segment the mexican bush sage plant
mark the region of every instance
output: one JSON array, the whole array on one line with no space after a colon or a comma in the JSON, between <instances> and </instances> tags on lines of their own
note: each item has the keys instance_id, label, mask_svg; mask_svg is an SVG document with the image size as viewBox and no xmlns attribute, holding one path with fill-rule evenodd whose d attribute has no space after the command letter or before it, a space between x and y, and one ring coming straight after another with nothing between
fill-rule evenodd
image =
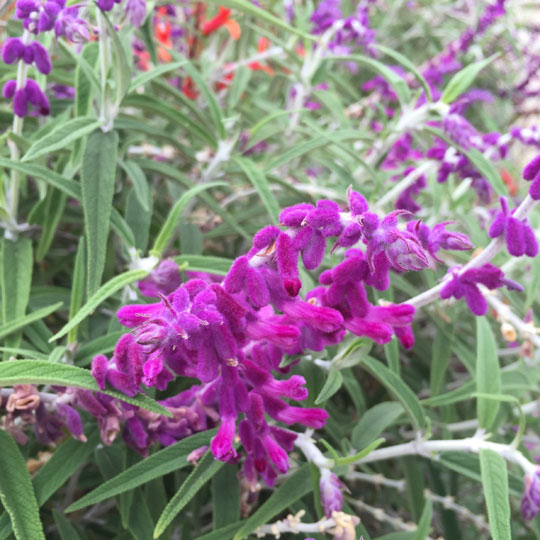
<instances>
[{"instance_id":1,"label":"mexican bush sage plant","mask_svg":"<svg viewBox=\"0 0 540 540\"><path fill-rule=\"evenodd\" d=\"M535 124L540 63L535 7L496 0L460 3L368 0L186 2L17 0L1 9L2 143L0 150L0 353L0 537L18 539L235 539L268 537L313 540L529 539L540 537L539 334L540 264L538 254L540 182L540 131Z\"/></svg>"}]
</instances>

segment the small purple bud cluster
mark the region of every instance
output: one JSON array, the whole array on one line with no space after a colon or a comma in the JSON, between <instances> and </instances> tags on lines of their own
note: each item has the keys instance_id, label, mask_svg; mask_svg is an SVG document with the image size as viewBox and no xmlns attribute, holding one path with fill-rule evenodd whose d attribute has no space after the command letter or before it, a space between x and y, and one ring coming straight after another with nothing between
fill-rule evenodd
<instances>
[{"instance_id":1,"label":"small purple bud cluster","mask_svg":"<svg viewBox=\"0 0 540 540\"><path fill-rule=\"evenodd\" d=\"M51 60L47 50L38 40L30 42L30 35L54 30L56 37L65 36L73 42L80 42L89 40L88 22L78 18L78 6L66 7L65 0L48 0L43 2L39 0L17 0L15 16L23 21L25 32L22 39L14 37L7 39L2 48L2 59L5 64L21 63L35 66L40 73L47 75L51 72ZM50 111L49 102L44 92L35 81L24 76L20 82L13 80L8 80L3 87L3 98L13 99L13 106L14 114L20 117L27 116L32 105L39 115L48 115Z\"/></svg>"},{"instance_id":2,"label":"small purple bud cluster","mask_svg":"<svg viewBox=\"0 0 540 540\"><path fill-rule=\"evenodd\" d=\"M531 161L523 170L523 178L528 181L532 181L529 190L529 194L533 200L540 200L540 155L539 155Z\"/></svg>"},{"instance_id":3,"label":"small purple bud cluster","mask_svg":"<svg viewBox=\"0 0 540 540\"><path fill-rule=\"evenodd\" d=\"M463 272L459 272L459 269L452 269L450 272L451 277L444 286L441 291L440 295L442 299L447 299L451 297L458 299L465 297L466 302L469 309L474 315L481 316L486 314L488 307L487 302L478 285L482 285L492 290L505 286L510 290L523 291L522 286L515 282L504 277L504 272L492 264L488 263L478 268L471 268Z\"/></svg>"},{"instance_id":4,"label":"small purple bud cluster","mask_svg":"<svg viewBox=\"0 0 540 540\"><path fill-rule=\"evenodd\" d=\"M506 197L500 197L501 212L499 211L489 229L489 237L496 238L504 234L508 250L511 255L516 256L526 255L530 257L535 257L538 253L538 244L533 230L526 219L521 221L512 216L514 211L509 212L508 201Z\"/></svg>"},{"instance_id":5,"label":"small purple bud cluster","mask_svg":"<svg viewBox=\"0 0 540 540\"><path fill-rule=\"evenodd\" d=\"M369 5L374 0L362 0L357 3L355 14L344 18L341 8L341 0L322 0L314 11L310 19L313 24L313 34L321 34L334 26L336 31L328 46L334 54L345 55L351 54L354 48L359 48L373 56L377 53L374 47L375 33L370 27L369 14ZM350 69L354 72L357 68L356 63L350 63Z\"/></svg>"},{"instance_id":6,"label":"small purple bud cluster","mask_svg":"<svg viewBox=\"0 0 540 540\"><path fill-rule=\"evenodd\" d=\"M532 520L540 511L540 471L538 468L533 475L526 475L524 481L525 486L524 493L521 503L521 514L525 520Z\"/></svg>"}]
</instances>

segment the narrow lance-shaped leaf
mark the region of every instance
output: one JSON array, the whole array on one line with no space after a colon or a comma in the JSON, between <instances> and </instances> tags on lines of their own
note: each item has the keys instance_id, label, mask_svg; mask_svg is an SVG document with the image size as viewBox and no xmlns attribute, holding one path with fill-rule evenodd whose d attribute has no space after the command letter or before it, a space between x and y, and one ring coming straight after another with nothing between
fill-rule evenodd
<instances>
[{"instance_id":1,"label":"narrow lance-shaped leaf","mask_svg":"<svg viewBox=\"0 0 540 540\"><path fill-rule=\"evenodd\" d=\"M82 201L85 223L85 232L87 252L87 290L89 296L93 295L99 287L104 268L107 241L114 190L118 136L116 132L108 132L96 131L89 136L83 158L81 173Z\"/></svg>"},{"instance_id":2,"label":"narrow lance-shaped leaf","mask_svg":"<svg viewBox=\"0 0 540 540\"><path fill-rule=\"evenodd\" d=\"M0 476L0 498L3 506L7 511L10 517L14 533L17 540L36 540L45 539L39 515L39 510L31 480L23 457L17 445L11 436L5 430L0 430Z\"/></svg>"},{"instance_id":3,"label":"narrow lance-shaped leaf","mask_svg":"<svg viewBox=\"0 0 540 540\"><path fill-rule=\"evenodd\" d=\"M402 404L416 429L420 429L425 428L427 424L424 412L417 397L408 386L404 383L400 377L393 372L382 363L372 357L368 356L363 358L360 364L364 367L390 391Z\"/></svg>"},{"instance_id":4,"label":"narrow lance-shaped leaf","mask_svg":"<svg viewBox=\"0 0 540 540\"><path fill-rule=\"evenodd\" d=\"M510 517L510 510L508 488L508 478L506 461L500 455L493 451L484 449L479 452L480 459L482 483L487 507L491 536L493 540L511 540Z\"/></svg>"},{"instance_id":5,"label":"narrow lance-shaped leaf","mask_svg":"<svg viewBox=\"0 0 540 540\"><path fill-rule=\"evenodd\" d=\"M269 522L277 515L308 493L312 488L312 482L310 469L308 463L301 467L279 486L274 492L243 524L239 531L234 535L234 540L241 540L249 535L258 527Z\"/></svg>"},{"instance_id":6,"label":"narrow lance-shaped leaf","mask_svg":"<svg viewBox=\"0 0 540 540\"><path fill-rule=\"evenodd\" d=\"M449 104L456 100L473 82L481 70L483 69L497 58L499 57L499 53L486 59L474 63L467 66L455 74L450 80L446 86L440 99L444 103Z\"/></svg>"},{"instance_id":7,"label":"narrow lance-shaped leaf","mask_svg":"<svg viewBox=\"0 0 540 540\"><path fill-rule=\"evenodd\" d=\"M154 479L189 465L187 457L194 450L208 444L211 438L218 431L214 429L193 435L161 450L132 466L99 486L68 507L67 511L71 512L95 504L116 495L135 488Z\"/></svg>"},{"instance_id":8,"label":"narrow lance-shaped leaf","mask_svg":"<svg viewBox=\"0 0 540 540\"><path fill-rule=\"evenodd\" d=\"M89 370L70 365L47 361L35 360L15 360L0 363L0 387L11 386L22 384L41 384L76 387L104 393L126 402L156 413L171 417L170 411L144 394L138 394L132 398L112 389L100 390L94 378Z\"/></svg>"},{"instance_id":9,"label":"narrow lance-shaped leaf","mask_svg":"<svg viewBox=\"0 0 540 540\"><path fill-rule=\"evenodd\" d=\"M32 160L51 152L64 148L72 142L94 131L102 123L93 117L77 117L62 124L42 138L38 140L31 146L22 159L23 162Z\"/></svg>"},{"instance_id":10,"label":"narrow lance-shaped leaf","mask_svg":"<svg viewBox=\"0 0 540 540\"><path fill-rule=\"evenodd\" d=\"M263 171L258 168L258 166L248 159L239 157L235 157L234 160L241 168L258 193L270 216L274 224L278 225L280 210L279 205L271 190L267 179Z\"/></svg>"},{"instance_id":11,"label":"narrow lance-shaped leaf","mask_svg":"<svg viewBox=\"0 0 540 540\"><path fill-rule=\"evenodd\" d=\"M0 277L1 309L4 335L12 334L12 331L6 331L14 320L19 321L25 314L29 299L33 265L32 244L30 238L18 237L15 242L4 237L0 245ZM21 333L16 333L5 340L3 344L7 347L18 347L21 337Z\"/></svg>"},{"instance_id":12,"label":"narrow lance-shaped leaf","mask_svg":"<svg viewBox=\"0 0 540 540\"><path fill-rule=\"evenodd\" d=\"M498 358L496 341L488 322L484 317L476 317L477 339L477 355L476 386L477 392L485 394L501 394L501 376ZM500 405L498 402L485 398L479 397L477 401L477 410L479 423L482 428L489 429L493 423L497 415Z\"/></svg>"},{"instance_id":13,"label":"narrow lance-shaped leaf","mask_svg":"<svg viewBox=\"0 0 540 540\"><path fill-rule=\"evenodd\" d=\"M163 226L154 243L151 253L156 256L160 257L163 251L166 247L172 236L182 212L191 199L201 192L214 187L227 185L223 182L214 182L209 184L199 185L194 187L185 192L172 208Z\"/></svg>"},{"instance_id":14,"label":"narrow lance-shaped leaf","mask_svg":"<svg viewBox=\"0 0 540 540\"><path fill-rule=\"evenodd\" d=\"M169 502L163 511L156 525L154 532L154 538L158 538L166 529L179 512L187 505L196 494L220 469L225 463L215 459L211 453L207 452L185 481L177 492Z\"/></svg>"}]
</instances>

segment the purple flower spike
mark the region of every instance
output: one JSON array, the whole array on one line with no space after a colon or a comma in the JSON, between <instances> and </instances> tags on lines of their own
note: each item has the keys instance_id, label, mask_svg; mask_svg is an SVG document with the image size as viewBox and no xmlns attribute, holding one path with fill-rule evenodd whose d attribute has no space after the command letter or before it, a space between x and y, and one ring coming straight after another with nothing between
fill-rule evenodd
<instances>
[{"instance_id":1,"label":"purple flower spike","mask_svg":"<svg viewBox=\"0 0 540 540\"><path fill-rule=\"evenodd\" d=\"M320 469L321 475L319 484L320 490L321 501L325 516L330 518L333 511L341 511L343 507L343 497L341 490L343 484L336 475L326 468Z\"/></svg>"},{"instance_id":2,"label":"purple flower spike","mask_svg":"<svg viewBox=\"0 0 540 540\"><path fill-rule=\"evenodd\" d=\"M111 11L114 6L114 0L97 0L97 4L99 8L103 11Z\"/></svg>"},{"instance_id":3,"label":"purple flower spike","mask_svg":"<svg viewBox=\"0 0 540 540\"><path fill-rule=\"evenodd\" d=\"M16 90L16 81L14 80L9 80L4 84L3 91L3 97L7 99L11 99L14 95Z\"/></svg>"},{"instance_id":4,"label":"purple flower spike","mask_svg":"<svg viewBox=\"0 0 540 540\"><path fill-rule=\"evenodd\" d=\"M65 422L68 429L75 438L83 442L86 442L86 437L83 432L83 429L80 415L74 408L68 405L64 404L58 404L58 412L59 416L63 418Z\"/></svg>"},{"instance_id":5,"label":"purple flower spike","mask_svg":"<svg viewBox=\"0 0 540 540\"><path fill-rule=\"evenodd\" d=\"M528 181L532 181L529 191L529 195L535 200L540 200L540 155L532 160L523 170L523 178Z\"/></svg>"},{"instance_id":6,"label":"purple flower spike","mask_svg":"<svg viewBox=\"0 0 540 540\"><path fill-rule=\"evenodd\" d=\"M28 101L26 91L25 89L20 89L15 92L13 102L14 114L20 117L25 117L28 113Z\"/></svg>"},{"instance_id":7,"label":"purple flower spike","mask_svg":"<svg viewBox=\"0 0 540 540\"><path fill-rule=\"evenodd\" d=\"M24 44L20 38L9 38L4 44L2 51L2 58L3 62L7 64L11 64L23 58L26 48Z\"/></svg>"},{"instance_id":8,"label":"purple flower spike","mask_svg":"<svg viewBox=\"0 0 540 540\"><path fill-rule=\"evenodd\" d=\"M33 60L39 72L45 75L49 74L52 68L51 63L48 52L39 42L35 41L31 45L33 52Z\"/></svg>"},{"instance_id":9,"label":"purple flower spike","mask_svg":"<svg viewBox=\"0 0 540 540\"><path fill-rule=\"evenodd\" d=\"M179 268L176 262L171 259L165 259L158 264L152 271L149 276L138 282L139 289L143 295L157 298L161 295L168 295L178 288L181 284Z\"/></svg>"},{"instance_id":10,"label":"purple flower spike","mask_svg":"<svg viewBox=\"0 0 540 540\"><path fill-rule=\"evenodd\" d=\"M526 220L520 221L512 216L509 210L508 201L505 197L500 197L501 210L496 216L489 230L489 237L495 238L505 233L506 242L509 253L514 256L521 256L525 254L531 257L535 257L538 253L538 244L534 232Z\"/></svg>"},{"instance_id":11,"label":"purple flower spike","mask_svg":"<svg viewBox=\"0 0 540 540\"><path fill-rule=\"evenodd\" d=\"M524 481L525 486L524 493L521 503L521 512L524 519L529 520L533 519L540 510L540 471L538 468L533 475L526 475Z\"/></svg>"},{"instance_id":12,"label":"purple flower spike","mask_svg":"<svg viewBox=\"0 0 540 540\"><path fill-rule=\"evenodd\" d=\"M126 6L126 16L129 21L134 27L140 27L145 18L146 14L146 0L128 0Z\"/></svg>"},{"instance_id":13,"label":"purple flower spike","mask_svg":"<svg viewBox=\"0 0 540 540\"><path fill-rule=\"evenodd\" d=\"M349 186L347 190L347 198L351 215L356 216L362 214L368 210L369 206L364 196L357 192L352 189L352 186Z\"/></svg>"},{"instance_id":14,"label":"purple flower spike","mask_svg":"<svg viewBox=\"0 0 540 540\"><path fill-rule=\"evenodd\" d=\"M472 313L478 316L482 316L487 312L488 306L486 301L477 284L481 284L492 290L505 286L510 289L521 289L520 285L505 278L503 271L488 262L484 266L477 268L472 268L461 274L453 271L453 277L446 283L441 291L441 299L447 299L453 296L456 300L465 297L467 305Z\"/></svg>"},{"instance_id":15,"label":"purple flower spike","mask_svg":"<svg viewBox=\"0 0 540 540\"><path fill-rule=\"evenodd\" d=\"M106 377L108 369L108 362L107 358L103 355L99 355L93 358L91 366L91 374L95 379L100 389L104 390L106 386Z\"/></svg>"}]
</instances>

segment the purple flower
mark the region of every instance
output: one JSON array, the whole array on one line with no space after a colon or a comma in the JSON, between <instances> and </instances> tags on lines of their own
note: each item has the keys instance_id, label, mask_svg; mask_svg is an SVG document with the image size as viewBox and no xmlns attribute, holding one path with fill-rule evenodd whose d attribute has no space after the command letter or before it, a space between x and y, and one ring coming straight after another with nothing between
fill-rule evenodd
<instances>
[{"instance_id":1,"label":"purple flower","mask_svg":"<svg viewBox=\"0 0 540 540\"><path fill-rule=\"evenodd\" d=\"M333 511L341 511L343 507L343 497L341 490L345 485L340 481L336 475L326 468L322 468L320 471L321 473L319 485L320 491L321 501L324 513L326 517L331 517Z\"/></svg>"},{"instance_id":2,"label":"purple flower","mask_svg":"<svg viewBox=\"0 0 540 540\"><path fill-rule=\"evenodd\" d=\"M538 155L524 168L523 173L523 178L528 181L532 181L529 191L529 195L535 200L540 200L540 155Z\"/></svg>"},{"instance_id":3,"label":"purple flower","mask_svg":"<svg viewBox=\"0 0 540 540\"><path fill-rule=\"evenodd\" d=\"M126 17L130 23L136 27L140 27L146 15L146 0L128 0L125 9L126 13Z\"/></svg>"},{"instance_id":4,"label":"purple flower","mask_svg":"<svg viewBox=\"0 0 540 540\"><path fill-rule=\"evenodd\" d=\"M28 79L24 88L16 89L16 85L15 81L8 81L5 85L3 91L4 97L13 97L13 106L15 115L22 117L27 116L29 111L29 105L34 105L40 114L44 115L48 115L50 111L49 101L39 86L35 81Z\"/></svg>"},{"instance_id":5,"label":"purple flower","mask_svg":"<svg viewBox=\"0 0 540 540\"><path fill-rule=\"evenodd\" d=\"M8 38L5 42L2 48L2 58L3 62L7 64L11 64L23 58L25 51L26 47L23 42L21 38Z\"/></svg>"},{"instance_id":6,"label":"purple flower","mask_svg":"<svg viewBox=\"0 0 540 540\"><path fill-rule=\"evenodd\" d=\"M146 278L138 282L139 289L143 295L151 297L160 297L160 295L169 295L181 285L181 279L178 264L171 259L165 259L158 264Z\"/></svg>"},{"instance_id":7,"label":"purple flower","mask_svg":"<svg viewBox=\"0 0 540 540\"><path fill-rule=\"evenodd\" d=\"M527 474L524 479L524 494L521 503L521 512L524 519L529 520L533 519L538 512L540 512L540 471L537 469L533 475Z\"/></svg>"},{"instance_id":8,"label":"purple flower","mask_svg":"<svg viewBox=\"0 0 540 540\"><path fill-rule=\"evenodd\" d=\"M489 236L492 238L500 237L504 232L508 251L512 256L521 256L525 254L530 257L535 257L538 253L538 244L533 230L528 223L527 220L521 221L513 217L509 210L507 197L500 197L501 212L499 211L489 229Z\"/></svg>"},{"instance_id":9,"label":"purple flower","mask_svg":"<svg viewBox=\"0 0 540 540\"><path fill-rule=\"evenodd\" d=\"M458 299L465 298L469 310L478 317L486 314L488 306L484 297L478 286L479 283L491 290L505 286L512 290L522 290L520 285L504 277L503 271L491 264L488 263L478 268L471 268L460 274L458 271L452 271L452 277L443 287L440 294L442 299L447 299L451 297Z\"/></svg>"},{"instance_id":10,"label":"purple flower","mask_svg":"<svg viewBox=\"0 0 540 540\"><path fill-rule=\"evenodd\" d=\"M367 241L367 259L374 270L374 257L381 253L385 254L392 268L398 271L419 270L427 267L429 263L423 248L416 236L407 231L403 231L397 228L398 216L409 213L403 210L398 210L388 214L381 222L375 214L365 213L362 219L362 223L364 230L364 236Z\"/></svg>"},{"instance_id":11,"label":"purple flower","mask_svg":"<svg viewBox=\"0 0 540 540\"><path fill-rule=\"evenodd\" d=\"M432 229L419 221L407 223L407 230L416 235L422 246L434 259L438 261L437 252L441 249L462 251L472 249L473 245L467 235L459 232L447 231L445 227L453 222L443 222L436 225Z\"/></svg>"}]
</instances>

